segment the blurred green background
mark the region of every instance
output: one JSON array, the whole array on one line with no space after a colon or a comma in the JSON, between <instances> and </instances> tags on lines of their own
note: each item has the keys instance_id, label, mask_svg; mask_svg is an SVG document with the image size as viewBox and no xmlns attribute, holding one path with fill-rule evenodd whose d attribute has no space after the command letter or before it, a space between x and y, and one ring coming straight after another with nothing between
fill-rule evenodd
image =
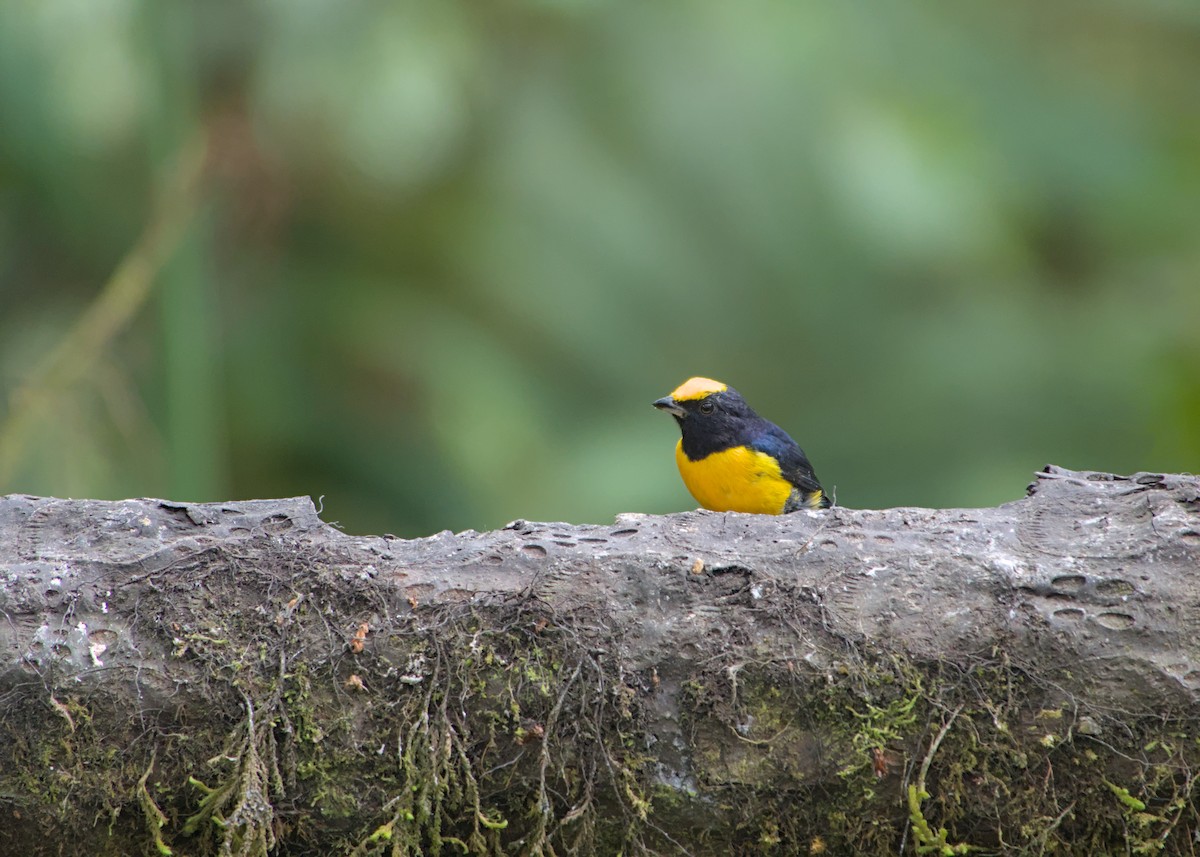
<instances>
[{"instance_id":1,"label":"blurred green background","mask_svg":"<svg viewBox=\"0 0 1200 857\"><path fill-rule=\"evenodd\" d=\"M672 461L677 428L649 404L694 373L724 379L798 439L844 506L982 506L1016 498L1044 463L1117 471L1200 470L1200 3L1141 0L998 4L750 3L459 2L10 0L0 17L0 492L203 500L312 494L347 531L421 535L444 528L492 528L514 518L604 522L619 512L693 509Z\"/></svg>"}]
</instances>

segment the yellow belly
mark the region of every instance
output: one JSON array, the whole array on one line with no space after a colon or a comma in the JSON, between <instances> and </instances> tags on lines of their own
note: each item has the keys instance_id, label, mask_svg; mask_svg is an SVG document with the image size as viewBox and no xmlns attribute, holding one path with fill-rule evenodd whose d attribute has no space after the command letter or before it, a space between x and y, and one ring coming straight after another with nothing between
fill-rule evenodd
<instances>
[{"instance_id":1,"label":"yellow belly","mask_svg":"<svg viewBox=\"0 0 1200 857\"><path fill-rule=\"evenodd\" d=\"M715 511L731 511L766 514L781 514L793 487L782 476L777 462L769 456L745 447L736 447L711 454L697 461L690 460L684 453L681 440L676 447L677 464L686 487L703 508Z\"/></svg>"}]
</instances>

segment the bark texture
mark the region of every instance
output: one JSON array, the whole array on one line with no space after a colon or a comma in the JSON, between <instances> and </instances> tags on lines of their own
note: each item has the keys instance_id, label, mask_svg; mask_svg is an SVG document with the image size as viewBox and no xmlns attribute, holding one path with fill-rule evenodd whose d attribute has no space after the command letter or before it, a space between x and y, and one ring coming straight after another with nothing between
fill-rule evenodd
<instances>
[{"instance_id":1,"label":"bark texture","mask_svg":"<svg viewBox=\"0 0 1200 857\"><path fill-rule=\"evenodd\" d=\"M191 504L152 500L112 502L9 496L0 508L0 854L600 854L1195 853L1200 826L1195 779L1200 748L1200 478L1181 475L1114 476L1049 467L1019 501L984 510L835 509L776 517L694 512L665 516L624 515L608 527L516 522L497 532L442 534L419 540L348 536L322 522L308 499Z\"/></svg>"}]
</instances>

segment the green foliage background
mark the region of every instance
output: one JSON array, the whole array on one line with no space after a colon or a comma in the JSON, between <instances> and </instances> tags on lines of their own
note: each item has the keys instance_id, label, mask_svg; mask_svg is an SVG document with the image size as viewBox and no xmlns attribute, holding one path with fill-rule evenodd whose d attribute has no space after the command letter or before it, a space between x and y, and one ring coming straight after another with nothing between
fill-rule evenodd
<instances>
[{"instance_id":1,"label":"green foliage background","mask_svg":"<svg viewBox=\"0 0 1200 857\"><path fill-rule=\"evenodd\" d=\"M601 522L622 511L663 512L693 507L673 466L674 425L648 405L693 373L725 379L799 440L843 505L985 505L1016 498L1043 463L1118 471L1200 470L1200 4L1162 0L991 3L457 2L13 0L0 14L0 491L91 497L154 496L201 500L298 494L325 495L325 516L356 532L428 533L443 528L491 528L515 517ZM71 332L147 227L166 216L153 206L199 139L209 147L198 195L180 203L190 224L143 300L126 300L111 333L90 350Z\"/></svg>"}]
</instances>

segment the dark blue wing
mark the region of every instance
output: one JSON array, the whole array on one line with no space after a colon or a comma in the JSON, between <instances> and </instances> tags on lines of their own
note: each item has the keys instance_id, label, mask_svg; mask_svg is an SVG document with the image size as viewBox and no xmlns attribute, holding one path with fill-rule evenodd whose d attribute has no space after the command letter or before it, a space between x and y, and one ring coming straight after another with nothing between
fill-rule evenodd
<instances>
[{"instance_id":1,"label":"dark blue wing","mask_svg":"<svg viewBox=\"0 0 1200 857\"><path fill-rule=\"evenodd\" d=\"M802 450L788 434L777 426L764 420L749 445L754 449L772 456L779 463L783 477L806 495L823 490L810 463Z\"/></svg>"}]
</instances>

